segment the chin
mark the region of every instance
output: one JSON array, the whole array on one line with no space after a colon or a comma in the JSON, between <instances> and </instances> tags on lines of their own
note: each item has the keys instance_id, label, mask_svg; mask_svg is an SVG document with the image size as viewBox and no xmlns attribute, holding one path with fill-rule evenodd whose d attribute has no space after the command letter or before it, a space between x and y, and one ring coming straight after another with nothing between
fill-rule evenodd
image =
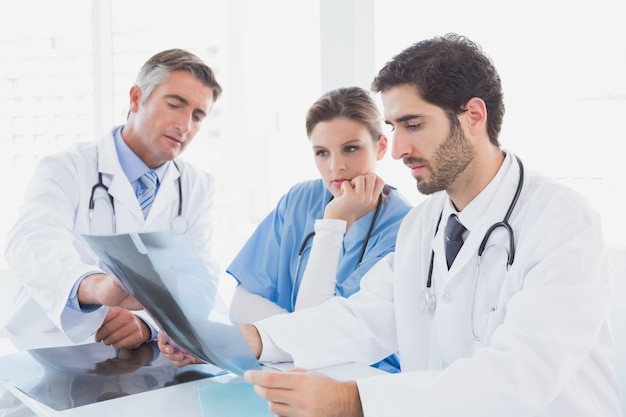
<instances>
[{"instance_id":1,"label":"chin","mask_svg":"<svg viewBox=\"0 0 626 417\"><path fill-rule=\"evenodd\" d=\"M341 188L334 185L332 185L328 188L329 192L335 197L338 197L342 195L343 194Z\"/></svg>"}]
</instances>

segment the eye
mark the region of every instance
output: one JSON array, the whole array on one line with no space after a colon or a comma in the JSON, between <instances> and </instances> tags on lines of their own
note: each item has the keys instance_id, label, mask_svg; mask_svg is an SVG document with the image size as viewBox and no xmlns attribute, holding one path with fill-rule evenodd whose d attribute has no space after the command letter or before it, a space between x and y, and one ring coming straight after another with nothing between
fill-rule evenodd
<instances>
[{"instance_id":1,"label":"eye","mask_svg":"<svg viewBox=\"0 0 626 417\"><path fill-rule=\"evenodd\" d=\"M344 151L348 153L352 153L357 151L361 148L359 146L353 145L349 145L344 148Z\"/></svg>"},{"instance_id":2,"label":"eye","mask_svg":"<svg viewBox=\"0 0 626 417\"><path fill-rule=\"evenodd\" d=\"M324 157L328 155L328 151L324 150L316 150L314 153L315 157Z\"/></svg>"},{"instance_id":3,"label":"eye","mask_svg":"<svg viewBox=\"0 0 626 417\"><path fill-rule=\"evenodd\" d=\"M407 122L406 129L410 131L415 131L420 129L422 125L421 123L410 124L408 123Z\"/></svg>"},{"instance_id":4,"label":"eye","mask_svg":"<svg viewBox=\"0 0 626 417\"><path fill-rule=\"evenodd\" d=\"M176 109L180 107L180 105L179 103L171 102L166 102L166 103L169 108Z\"/></svg>"},{"instance_id":5,"label":"eye","mask_svg":"<svg viewBox=\"0 0 626 417\"><path fill-rule=\"evenodd\" d=\"M201 122L205 119L205 115L203 113L197 112L192 115L194 122Z\"/></svg>"}]
</instances>

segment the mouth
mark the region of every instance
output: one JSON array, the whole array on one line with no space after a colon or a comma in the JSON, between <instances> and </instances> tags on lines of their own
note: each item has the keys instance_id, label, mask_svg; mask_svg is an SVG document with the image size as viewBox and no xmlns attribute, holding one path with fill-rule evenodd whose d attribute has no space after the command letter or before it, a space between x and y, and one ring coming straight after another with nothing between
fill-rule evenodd
<instances>
[{"instance_id":1,"label":"mouth","mask_svg":"<svg viewBox=\"0 0 626 417\"><path fill-rule=\"evenodd\" d=\"M416 177L421 174L421 172L426 168L422 165L417 166L409 167L413 176Z\"/></svg>"},{"instance_id":2,"label":"mouth","mask_svg":"<svg viewBox=\"0 0 626 417\"><path fill-rule=\"evenodd\" d=\"M426 168L426 166L422 164L409 164L405 165L410 169L412 175L415 177L421 174Z\"/></svg>"},{"instance_id":3,"label":"mouth","mask_svg":"<svg viewBox=\"0 0 626 417\"><path fill-rule=\"evenodd\" d=\"M170 141L182 146L184 144L184 140L178 137L170 135L165 134L164 137L168 139Z\"/></svg>"},{"instance_id":4,"label":"mouth","mask_svg":"<svg viewBox=\"0 0 626 417\"><path fill-rule=\"evenodd\" d=\"M411 174L415 177L416 177L422 173L427 168L427 164L422 161L418 160L415 158L408 158L403 161L406 166L411 170Z\"/></svg>"},{"instance_id":5,"label":"mouth","mask_svg":"<svg viewBox=\"0 0 626 417\"><path fill-rule=\"evenodd\" d=\"M336 187L340 188L343 182L345 181L349 181L349 180L342 178L338 178L331 180L331 184Z\"/></svg>"}]
</instances>

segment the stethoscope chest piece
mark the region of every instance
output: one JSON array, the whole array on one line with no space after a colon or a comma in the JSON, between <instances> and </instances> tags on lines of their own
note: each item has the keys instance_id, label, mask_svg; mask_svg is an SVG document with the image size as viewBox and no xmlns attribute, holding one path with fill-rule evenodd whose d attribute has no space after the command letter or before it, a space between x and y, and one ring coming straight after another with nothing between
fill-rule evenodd
<instances>
[{"instance_id":1,"label":"stethoscope chest piece","mask_svg":"<svg viewBox=\"0 0 626 417\"><path fill-rule=\"evenodd\" d=\"M436 304L437 302L435 294L433 292L432 288L428 288L422 292L422 296L420 308L425 311L432 312L436 311Z\"/></svg>"},{"instance_id":2,"label":"stethoscope chest piece","mask_svg":"<svg viewBox=\"0 0 626 417\"><path fill-rule=\"evenodd\" d=\"M188 222L184 216L178 215L172 220L171 229L173 231L179 233L185 233L188 229L189 225Z\"/></svg>"}]
</instances>

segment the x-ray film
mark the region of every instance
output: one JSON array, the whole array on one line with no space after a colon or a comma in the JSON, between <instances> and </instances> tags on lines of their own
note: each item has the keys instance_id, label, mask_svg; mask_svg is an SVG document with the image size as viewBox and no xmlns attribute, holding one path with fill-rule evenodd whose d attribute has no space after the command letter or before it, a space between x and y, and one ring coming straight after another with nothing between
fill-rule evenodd
<instances>
[{"instance_id":1,"label":"x-ray film","mask_svg":"<svg viewBox=\"0 0 626 417\"><path fill-rule=\"evenodd\" d=\"M239 329L231 320L227 309L217 292L216 279L210 275L208 268L195 254L184 234L172 231L105 235L81 235L83 239L107 270L114 274L129 293L137 300L177 346L190 352L200 359L241 376L248 369L260 369L260 364L252 352Z\"/></svg>"}]
</instances>

